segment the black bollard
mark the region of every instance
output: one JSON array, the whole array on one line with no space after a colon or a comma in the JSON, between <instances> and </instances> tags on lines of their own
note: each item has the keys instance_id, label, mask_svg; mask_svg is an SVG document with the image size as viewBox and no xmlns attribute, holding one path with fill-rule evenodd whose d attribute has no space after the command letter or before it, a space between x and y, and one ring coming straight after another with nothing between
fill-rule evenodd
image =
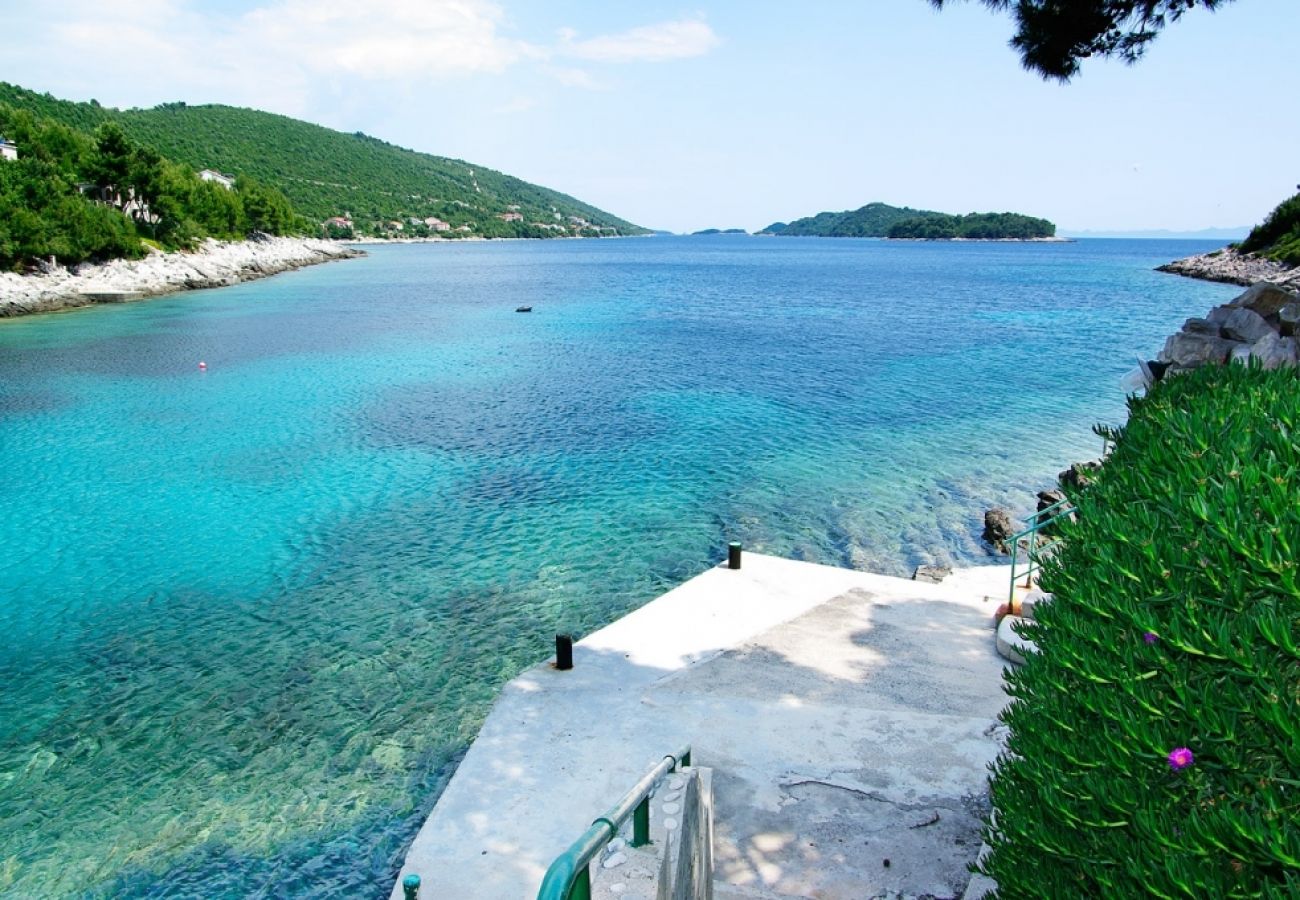
<instances>
[{"instance_id":1,"label":"black bollard","mask_svg":"<svg viewBox=\"0 0 1300 900\"><path fill-rule=\"evenodd\" d=\"M563 634L557 634L555 638L556 650L556 668L559 670L571 670L573 667L573 639L571 635Z\"/></svg>"},{"instance_id":2,"label":"black bollard","mask_svg":"<svg viewBox=\"0 0 1300 900\"><path fill-rule=\"evenodd\" d=\"M734 570L739 570L741 567L741 558L742 546L740 542L731 542L728 546L728 568Z\"/></svg>"}]
</instances>

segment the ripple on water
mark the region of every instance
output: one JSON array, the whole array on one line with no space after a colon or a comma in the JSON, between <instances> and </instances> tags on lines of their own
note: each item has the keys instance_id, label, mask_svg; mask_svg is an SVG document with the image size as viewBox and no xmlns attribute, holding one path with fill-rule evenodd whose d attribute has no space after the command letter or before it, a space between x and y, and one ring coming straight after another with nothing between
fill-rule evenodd
<instances>
[{"instance_id":1,"label":"ripple on water","mask_svg":"<svg viewBox=\"0 0 1300 900\"><path fill-rule=\"evenodd\" d=\"M1152 274L1149 266L1192 251L1155 242L1093 242L1047 247L660 238L656 240L377 248L370 258L239 287L0 326L0 685L0 894L123 896L385 896L403 851L505 680L544 656L557 629L587 633L707 567L736 538L753 550L901 574L920 562L986 561L977 533L983 505L1031 506L1033 489L1098 446L1087 426L1123 417L1115 382L1134 350L1153 349L1174 324L1217 303L1233 289Z\"/></svg>"}]
</instances>

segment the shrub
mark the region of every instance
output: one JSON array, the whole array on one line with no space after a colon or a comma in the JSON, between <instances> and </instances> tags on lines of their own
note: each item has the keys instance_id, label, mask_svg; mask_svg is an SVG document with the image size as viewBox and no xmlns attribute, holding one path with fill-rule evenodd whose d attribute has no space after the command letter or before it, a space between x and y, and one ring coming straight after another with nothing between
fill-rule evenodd
<instances>
[{"instance_id":1,"label":"shrub","mask_svg":"<svg viewBox=\"0 0 1300 900\"><path fill-rule=\"evenodd\" d=\"M1055 600L1022 630L1041 650L1007 679L1013 700L1001 717L1011 731L1006 750L991 768L995 813L985 830L992 849L980 869L998 881L1000 897L1300 897L1300 588L1296 566L1300 540L1300 376L1293 368L1271 372L1237 365L1205 368L1159 383L1146 398L1131 398L1129 421L1095 481L1072 496L1080 515L1061 527L1064 542L1042 578Z\"/></svg>"},{"instance_id":2,"label":"shrub","mask_svg":"<svg viewBox=\"0 0 1300 900\"><path fill-rule=\"evenodd\" d=\"M1268 257L1290 265L1300 265L1300 192L1279 204L1269 215L1264 222L1254 228L1240 246L1240 251L1248 253L1261 253Z\"/></svg>"}]
</instances>

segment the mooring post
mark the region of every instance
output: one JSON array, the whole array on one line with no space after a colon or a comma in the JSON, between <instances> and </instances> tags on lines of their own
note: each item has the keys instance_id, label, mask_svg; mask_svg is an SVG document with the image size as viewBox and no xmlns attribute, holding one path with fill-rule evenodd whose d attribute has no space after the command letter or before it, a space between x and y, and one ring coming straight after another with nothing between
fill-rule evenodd
<instances>
[{"instance_id":1,"label":"mooring post","mask_svg":"<svg viewBox=\"0 0 1300 900\"><path fill-rule=\"evenodd\" d=\"M405 900L417 900L421 880L419 875L413 873L407 875L403 880L403 888Z\"/></svg>"},{"instance_id":2,"label":"mooring post","mask_svg":"<svg viewBox=\"0 0 1300 900\"><path fill-rule=\"evenodd\" d=\"M573 639L571 635L565 634L558 634L555 636L556 654L556 668L559 670L571 670L573 667Z\"/></svg>"},{"instance_id":3,"label":"mooring post","mask_svg":"<svg viewBox=\"0 0 1300 900\"><path fill-rule=\"evenodd\" d=\"M741 560L742 546L740 542L730 542L728 546L728 569L737 570L741 568Z\"/></svg>"}]
</instances>

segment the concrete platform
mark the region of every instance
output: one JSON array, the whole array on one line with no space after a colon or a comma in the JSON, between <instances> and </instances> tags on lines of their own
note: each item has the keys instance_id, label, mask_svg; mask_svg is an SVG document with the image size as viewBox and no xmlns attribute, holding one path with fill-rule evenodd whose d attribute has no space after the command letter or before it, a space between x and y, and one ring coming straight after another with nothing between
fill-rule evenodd
<instances>
[{"instance_id":1,"label":"concrete platform","mask_svg":"<svg viewBox=\"0 0 1300 900\"><path fill-rule=\"evenodd\" d=\"M716 816L714 857L719 897L869 897L891 893L960 897L970 877L965 868L977 855L988 763L998 751L1002 666L992 640L992 613L1007 591L1008 567L960 570L938 585L747 554L741 571L714 568L578 643L570 673L539 665L508 684L409 852L402 873L420 873L423 897L531 898L553 859L663 755L690 741L696 764L712 767ZM635 884L622 868L597 872L598 885L610 877Z\"/></svg>"}]
</instances>

